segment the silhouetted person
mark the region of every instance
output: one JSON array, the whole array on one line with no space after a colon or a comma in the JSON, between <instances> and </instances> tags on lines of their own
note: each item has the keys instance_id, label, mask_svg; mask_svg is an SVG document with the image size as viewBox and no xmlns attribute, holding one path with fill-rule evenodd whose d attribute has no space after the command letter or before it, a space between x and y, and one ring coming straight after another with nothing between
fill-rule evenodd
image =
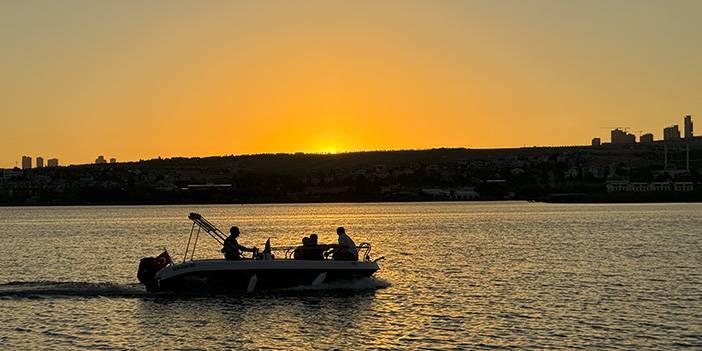
<instances>
[{"instance_id":1,"label":"silhouetted person","mask_svg":"<svg viewBox=\"0 0 702 351\"><path fill-rule=\"evenodd\" d=\"M338 240L338 244L335 249L333 255L333 259L338 260L358 260L358 251L354 242L346 233L344 227L337 227Z\"/></svg>"},{"instance_id":2,"label":"silhouetted person","mask_svg":"<svg viewBox=\"0 0 702 351\"><path fill-rule=\"evenodd\" d=\"M255 248L248 248L243 246L238 243L236 239L240 233L238 226L232 226L230 229L230 234L225 240L223 244L221 251L224 255L225 259L230 260L237 260L241 259L241 251L252 252L259 251Z\"/></svg>"},{"instance_id":3,"label":"silhouetted person","mask_svg":"<svg viewBox=\"0 0 702 351\"><path fill-rule=\"evenodd\" d=\"M305 250L307 250L306 259L311 260L324 260L324 255L323 257L324 251L329 247L326 245L320 245L318 242L318 238L317 234L310 234L310 242L309 247Z\"/></svg>"},{"instance_id":4,"label":"silhouetted person","mask_svg":"<svg viewBox=\"0 0 702 351\"><path fill-rule=\"evenodd\" d=\"M310 243L310 238L306 237L305 236L302 240L302 245L297 247L294 251L293 254L293 258L297 260L302 260L306 259L307 251L309 247Z\"/></svg>"}]
</instances>

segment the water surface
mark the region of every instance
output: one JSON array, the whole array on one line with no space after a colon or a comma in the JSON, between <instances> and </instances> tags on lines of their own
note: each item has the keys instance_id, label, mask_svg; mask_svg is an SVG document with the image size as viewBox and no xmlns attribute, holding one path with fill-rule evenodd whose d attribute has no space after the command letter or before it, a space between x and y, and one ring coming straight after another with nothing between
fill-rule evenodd
<instances>
[{"instance_id":1,"label":"water surface","mask_svg":"<svg viewBox=\"0 0 702 351\"><path fill-rule=\"evenodd\" d=\"M557 205L526 203L423 203L419 204L347 204L0 208L0 343L7 349L64 348L81 349L367 349L653 349L702 348L702 204ZM174 257L181 258L191 225L186 214L196 210L224 230L234 224L242 228L241 244L261 247L269 236L274 245L289 245L314 232L326 243L337 239L333 229L342 224L356 242L372 242L374 256L386 256L375 278L358 282L227 297L173 298L146 294L135 279L139 258L157 254L166 246ZM196 257L219 257L219 249L212 241L200 240Z\"/></svg>"}]
</instances>

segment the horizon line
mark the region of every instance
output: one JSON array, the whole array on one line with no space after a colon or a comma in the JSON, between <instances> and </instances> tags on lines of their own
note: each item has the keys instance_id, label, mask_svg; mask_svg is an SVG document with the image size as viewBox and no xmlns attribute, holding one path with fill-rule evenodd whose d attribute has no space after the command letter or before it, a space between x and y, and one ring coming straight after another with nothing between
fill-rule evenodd
<instances>
[{"instance_id":1,"label":"horizon line","mask_svg":"<svg viewBox=\"0 0 702 351\"><path fill-rule=\"evenodd\" d=\"M275 155L287 155L291 156L298 155L323 156L331 156L355 154L385 152L410 152L414 151L419 152L423 151L444 150L510 150L548 148L570 148L593 147L592 145L575 144L571 145L546 145L491 147L444 146L424 148L388 149L353 150L333 152L306 152L302 151L290 152L270 152L250 153L234 154L179 156L159 156L147 159L130 160L118 161L117 164L135 163L158 160L181 159L206 158L227 157L245 157ZM84 166L93 165L96 163L72 163L64 165L58 167ZM11 167L0 167L0 169L10 169L21 168L16 165ZM612 145L619 145L610 143L602 143L601 146ZM652 143L662 142L665 140L656 140ZM636 143L632 145L638 145L641 143ZM37 167L33 167L30 169L37 169ZM685 141L682 137L680 141ZM630 145L632 144L621 144L624 145Z\"/></svg>"}]
</instances>

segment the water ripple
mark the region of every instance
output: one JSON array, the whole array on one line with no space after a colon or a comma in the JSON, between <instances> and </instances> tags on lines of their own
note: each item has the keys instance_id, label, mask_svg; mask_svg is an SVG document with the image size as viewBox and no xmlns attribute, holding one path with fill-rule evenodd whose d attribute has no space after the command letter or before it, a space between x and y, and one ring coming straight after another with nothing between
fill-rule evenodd
<instances>
[{"instance_id":1,"label":"water ripple","mask_svg":"<svg viewBox=\"0 0 702 351\"><path fill-rule=\"evenodd\" d=\"M254 350L303 349L434 350L481 349L608 349L617 350L702 348L702 246L700 204L632 205L558 205L515 203L432 203L426 204L360 204L301 205L24 208L0 209L3 243L0 250L0 341L6 349L231 349ZM375 254L387 256L375 278L348 285L326 285L315 288L304 287L236 296L207 296L177 297L146 294L134 277L140 257L157 254L166 245L175 257L185 244L190 224L185 217L189 211L201 212L222 228L237 223L242 229L241 243L261 246L269 236L277 244L297 243L300 237L316 231L324 242L335 241L334 227L344 225L357 242L372 241ZM198 247L199 257L219 257L217 245L203 241ZM36 253L53 252L52 258L38 265Z\"/></svg>"}]
</instances>

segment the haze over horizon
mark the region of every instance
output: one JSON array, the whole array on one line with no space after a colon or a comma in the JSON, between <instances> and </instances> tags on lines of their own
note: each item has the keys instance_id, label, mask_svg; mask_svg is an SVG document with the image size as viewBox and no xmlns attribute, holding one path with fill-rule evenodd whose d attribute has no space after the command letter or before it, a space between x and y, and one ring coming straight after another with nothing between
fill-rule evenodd
<instances>
[{"instance_id":1,"label":"haze over horizon","mask_svg":"<svg viewBox=\"0 0 702 351\"><path fill-rule=\"evenodd\" d=\"M681 123L684 114L701 115L702 87L702 28L697 24L702 2L696 1L531 1L402 1L298 1L294 2L158 1L146 3L75 1L22 1L1 3L0 54L0 167L13 167L23 155L59 158L62 164L91 163L98 154L123 161L178 156L200 156L278 152L331 152L448 147L482 148L587 144L592 137L609 138L606 127L627 126L633 131L651 132L660 140L663 127Z\"/></svg>"}]
</instances>

